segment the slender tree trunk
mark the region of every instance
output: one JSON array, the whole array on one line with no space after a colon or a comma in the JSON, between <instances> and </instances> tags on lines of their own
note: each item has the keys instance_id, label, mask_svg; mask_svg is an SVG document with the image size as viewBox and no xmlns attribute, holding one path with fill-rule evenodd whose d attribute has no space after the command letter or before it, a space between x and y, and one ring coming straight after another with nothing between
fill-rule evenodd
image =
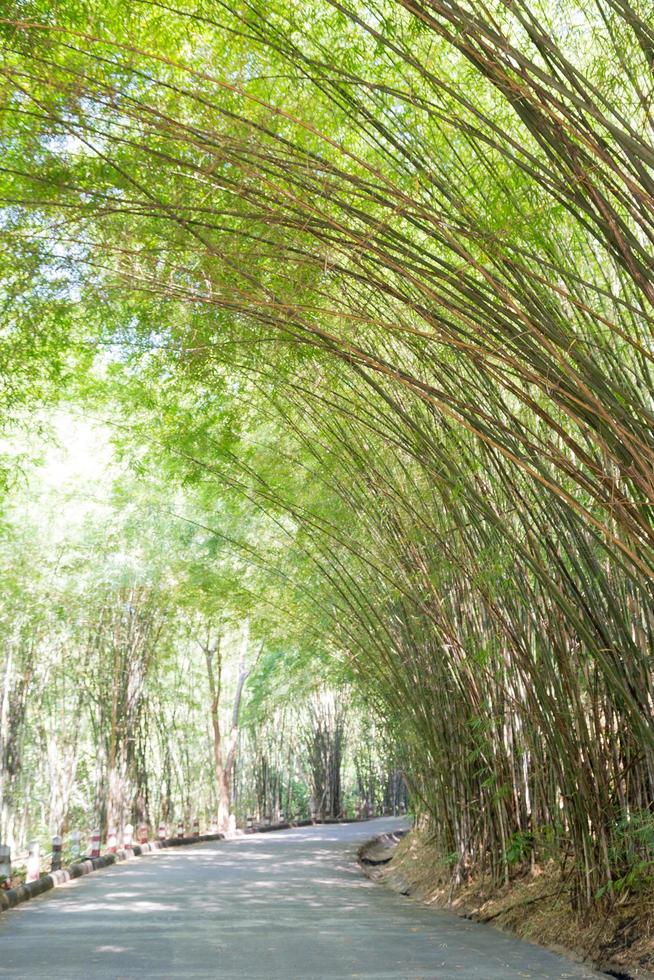
<instances>
[{"instance_id":1,"label":"slender tree trunk","mask_svg":"<svg viewBox=\"0 0 654 980\"><path fill-rule=\"evenodd\" d=\"M246 666L247 651L249 642L249 626L246 621L240 650L237 685L234 700L229 735L225 740L220 723L220 710L222 679L222 655L220 649L220 639L203 646L207 668L210 697L210 713L213 737L213 750L218 810L217 816L219 829L223 832L229 829L231 810L231 798L232 777L238 744L240 706L244 687L249 672Z\"/></svg>"},{"instance_id":2,"label":"slender tree trunk","mask_svg":"<svg viewBox=\"0 0 654 980\"><path fill-rule=\"evenodd\" d=\"M0 838L3 842L8 840L8 825L9 821L8 806L8 773L6 763L6 748L8 740L10 696L13 662L13 652L10 645L7 654L3 682L2 698L0 704Z\"/></svg>"}]
</instances>

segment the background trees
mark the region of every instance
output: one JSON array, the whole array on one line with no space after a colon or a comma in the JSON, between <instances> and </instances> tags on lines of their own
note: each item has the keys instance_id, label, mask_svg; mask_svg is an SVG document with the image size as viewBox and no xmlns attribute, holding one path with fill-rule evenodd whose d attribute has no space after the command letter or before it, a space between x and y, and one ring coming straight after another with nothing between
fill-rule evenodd
<instances>
[{"instance_id":1,"label":"background trees","mask_svg":"<svg viewBox=\"0 0 654 980\"><path fill-rule=\"evenodd\" d=\"M225 830L234 819L294 816L353 814L359 804L353 759L338 755L342 770L330 774L330 804L311 802L316 768L305 762L302 738L317 742L323 734L320 717L302 704L305 697L322 705L330 677L309 674L310 651L299 649L304 634L299 627L282 634L274 589L266 589L264 572L257 579L232 551L222 552L222 537L200 519L205 496L139 469L124 438L112 447L109 430L99 422L84 421L63 406L38 438L15 433L5 443L22 468L4 502L2 549L3 617L2 701L0 706L1 836L20 852L28 839L99 826L105 831L145 821L150 824L218 820ZM262 531L243 506L231 508L244 536ZM303 694L292 710L282 687L292 675ZM271 608L251 612L255 584L266 593ZM287 711L286 732L279 732L275 714ZM251 693L245 683L252 671L258 672ZM280 761L269 748L276 738ZM346 724L341 713L340 738ZM260 538L260 548L273 546Z\"/></svg>"}]
</instances>

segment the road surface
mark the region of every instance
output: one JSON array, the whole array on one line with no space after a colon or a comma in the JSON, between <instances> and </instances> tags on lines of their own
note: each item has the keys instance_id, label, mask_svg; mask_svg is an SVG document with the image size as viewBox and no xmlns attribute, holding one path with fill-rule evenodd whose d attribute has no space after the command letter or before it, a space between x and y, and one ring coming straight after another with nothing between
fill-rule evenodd
<instances>
[{"instance_id":1,"label":"road surface","mask_svg":"<svg viewBox=\"0 0 654 980\"><path fill-rule=\"evenodd\" d=\"M223 980L325 980L332 978L415 980L422 978L495 980L598 977L591 969L447 912L435 912L367 880L355 863L355 847L374 834L397 828L401 821L387 818L360 824L335 825L248 836L229 842L215 842L168 850L106 869L50 892L0 916L0 976L98 980L143 980L153 978L219 978Z\"/></svg>"}]
</instances>

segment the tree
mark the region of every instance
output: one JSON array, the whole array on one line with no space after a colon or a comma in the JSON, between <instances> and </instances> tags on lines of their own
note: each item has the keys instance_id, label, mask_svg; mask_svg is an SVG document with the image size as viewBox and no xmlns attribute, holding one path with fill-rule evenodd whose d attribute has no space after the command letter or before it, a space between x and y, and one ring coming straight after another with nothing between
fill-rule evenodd
<instances>
[{"instance_id":1,"label":"tree","mask_svg":"<svg viewBox=\"0 0 654 980\"><path fill-rule=\"evenodd\" d=\"M227 737L223 732L220 715L223 680L223 655L221 647L222 639L220 633L212 638L208 634L201 647L205 657L210 697L210 714L213 738L213 754L218 804L218 826L221 831L233 830L232 803L232 782L238 744L240 707L244 688L250 670L247 666L249 641L249 622L245 620L239 646L238 672L232 708L231 723Z\"/></svg>"}]
</instances>

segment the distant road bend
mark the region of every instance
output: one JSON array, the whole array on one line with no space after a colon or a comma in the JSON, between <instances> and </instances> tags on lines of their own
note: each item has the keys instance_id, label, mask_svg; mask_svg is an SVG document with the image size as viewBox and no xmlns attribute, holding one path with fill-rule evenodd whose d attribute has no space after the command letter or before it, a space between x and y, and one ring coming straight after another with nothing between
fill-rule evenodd
<instances>
[{"instance_id":1,"label":"distant road bend","mask_svg":"<svg viewBox=\"0 0 654 980\"><path fill-rule=\"evenodd\" d=\"M589 968L450 913L432 911L365 879L355 862L355 847L374 834L398 828L402 821L386 817L363 824L334 825L247 836L233 842L207 843L168 851L111 868L37 898L0 917L0 976L104 980L142 980L146 978L217 978L221 980L323 980L327 978L368 978L372 980L408 980L412 978L476 978L482 980L588 978L601 976Z\"/></svg>"}]
</instances>

